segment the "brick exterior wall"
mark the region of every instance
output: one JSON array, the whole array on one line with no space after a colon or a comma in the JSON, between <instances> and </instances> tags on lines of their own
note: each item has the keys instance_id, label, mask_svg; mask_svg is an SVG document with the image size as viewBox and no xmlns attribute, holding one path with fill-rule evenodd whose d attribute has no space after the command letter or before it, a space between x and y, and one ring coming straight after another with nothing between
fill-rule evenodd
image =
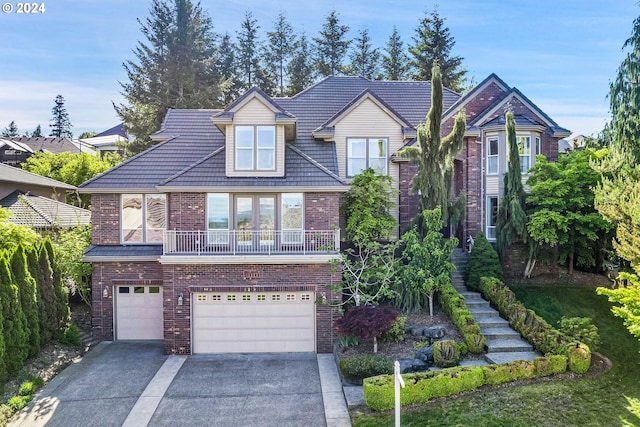
<instances>
[{"instance_id":1,"label":"brick exterior wall","mask_svg":"<svg viewBox=\"0 0 640 427\"><path fill-rule=\"evenodd\" d=\"M114 318L113 295L113 285L120 283L126 283L136 285L155 284L160 285L162 280L162 267L156 262L125 262L119 263L93 263L92 286L92 326L94 339L103 340L114 340L113 323ZM108 295L105 299L103 293L105 286L108 290Z\"/></svg>"},{"instance_id":2,"label":"brick exterior wall","mask_svg":"<svg viewBox=\"0 0 640 427\"><path fill-rule=\"evenodd\" d=\"M412 184L412 180L417 171L417 166L407 161L399 163L399 181L398 185L399 191L398 201L399 223L400 231L402 232L409 228L412 220L417 214L418 210L418 206L419 196L416 194L410 195L410 189Z\"/></svg>"},{"instance_id":3,"label":"brick exterior wall","mask_svg":"<svg viewBox=\"0 0 640 427\"><path fill-rule=\"evenodd\" d=\"M307 193L304 195L305 223L305 229L310 230L330 230L339 227L340 215L339 211L340 203L340 193Z\"/></svg>"},{"instance_id":4,"label":"brick exterior wall","mask_svg":"<svg viewBox=\"0 0 640 427\"><path fill-rule=\"evenodd\" d=\"M92 209L91 210L91 225L92 229L91 242L94 245L116 245L120 244L120 195L116 194L93 194L91 198Z\"/></svg>"},{"instance_id":5,"label":"brick exterior wall","mask_svg":"<svg viewBox=\"0 0 640 427\"><path fill-rule=\"evenodd\" d=\"M207 198L206 193L170 193L168 196L168 208L169 216L167 230L187 231L206 230L207 226L206 221L206 210Z\"/></svg>"},{"instance_id":6,"label":"brick exterior wall","mask_svg":"<svg viewBox=\"0 0 640 427\"><path fill-rule=\"evenodd\" d=\"M302 290L313 289L317 301L326 297L328 302L339 302L340 294L335 294L327 287L340 283L340 272L333 272L333 268L330 264L288 265L264 265L260 264L226 265L164 265L164 311L165 353L170 354L189 354L191 347L191 316L190 309L191 293L212 291L216 288L221 291L241 290L246 291L261 291L266 287L270 290ZM328 305L316 304L316 352L321 353L328 353L333 351L333 342L336 337L334 322L338 315L335 309ZM184 304L180 307L175 303L181 292L184 296ZM251 272L252 279L245 279L247 270Z\"/></svg>"}]
</instances>

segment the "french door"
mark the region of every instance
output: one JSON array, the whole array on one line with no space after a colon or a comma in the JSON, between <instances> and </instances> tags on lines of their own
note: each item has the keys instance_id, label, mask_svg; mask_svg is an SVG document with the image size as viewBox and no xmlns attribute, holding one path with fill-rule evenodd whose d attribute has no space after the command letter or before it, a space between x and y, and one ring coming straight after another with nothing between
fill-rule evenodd
<instances>
[{"instance_id":1,"label":"french door","mask_svg":"<svg viewBox=\"0 0 640 427\"><path fill-rule=\"evenodd\" d=\"M239 195L235 197L235 228L237 231L237 241L238 249L246 248L247 250L254 249L261 247L273 246L275 242L275 234L276 224L275 207L276 199L275 195Z\"/></svg>"}]
</instances>

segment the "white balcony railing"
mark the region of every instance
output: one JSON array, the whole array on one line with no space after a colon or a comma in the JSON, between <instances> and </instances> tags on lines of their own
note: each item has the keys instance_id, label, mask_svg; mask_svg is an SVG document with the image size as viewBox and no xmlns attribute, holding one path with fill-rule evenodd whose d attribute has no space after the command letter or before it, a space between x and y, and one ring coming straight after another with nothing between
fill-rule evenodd
<instances>
[{"instance_id":1,"label":"white balcony railing","mask_svg":"<svg viewBox=\"0 0 640 427\"><path fill-rule=\"evenodd\" d=\"M249 231L243 230L221 231L178 231L168 230L164 232L163 249L163 255L261 255L284 254L325 254L338 252L340 247L340 237L339 230L315 230L311 231L295 230L291 231L273 230Z\"/></svg>"}]
</instances>

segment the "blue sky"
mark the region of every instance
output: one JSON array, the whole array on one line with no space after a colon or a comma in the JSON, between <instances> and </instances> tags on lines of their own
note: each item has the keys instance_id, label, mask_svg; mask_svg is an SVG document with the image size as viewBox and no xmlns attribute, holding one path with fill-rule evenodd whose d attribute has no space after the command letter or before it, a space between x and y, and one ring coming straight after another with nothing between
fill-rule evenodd
<instances>
[{"instance_id":1,"label":"blue sky","mask_svg":"<svg viewBox=\"0 0 640 427\"><path fill-rule=\"evenodd\" d=\"M631 34L632 22L640 13L637 0L441 0L437 8L456 41L452 54L462 56L470 77L479 82L493 72L511 86L515 86L563 127L587 135L600 130L609 116L608 87L623 57L622 45ZM63 94L75 136L84 131L102 131L119 123L111 103L123 102L118 81L127 81L122 62L134 58L132 50L142 36L137 19L147 17L151 2L146 0L44 0L45 13L29 15L15 13L16 2L10 2L15 12L0 14L0 130L15 119L20 131L32 131L39 123L48 134L54 97ZM396 24L406 45L411 44L418 22L436 4L430 1L348 0L338 1L202 0L201 4L213 19L215 32L235 34L247 10L251 10L261 27L261 35L272 28L275 15L283 10L298 33L306 32L308 37L316 37L329 10L336 9L343 24L351 26L349 37L355 37L359 29L368 28L376 46L383 47Z\"/></svg>"}]
</instances>

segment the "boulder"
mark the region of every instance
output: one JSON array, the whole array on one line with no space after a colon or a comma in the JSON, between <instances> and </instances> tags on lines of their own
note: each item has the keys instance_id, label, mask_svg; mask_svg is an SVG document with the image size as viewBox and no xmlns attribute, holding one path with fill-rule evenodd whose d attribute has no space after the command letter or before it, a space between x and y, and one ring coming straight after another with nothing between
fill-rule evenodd
<instances>
[{"instance_id":1,"label":"boulder","mask_svg":"<svg viewBox=\"0 0 640 427\"><path fill-rule=\"evenodd\" d=\"M444 337L446 332L445 328L441 326L434 326L430 327L425 327L423 330L423 335L431 339L439 339Z\"/></svg>"},{"instance_id":2,"label":"boulder","mask_svg":"<svg viewBox=\"0 0 640 427\"><path fill-rule=\"evenodd\" d=\"M408 359L400 359L399 361L400 373L404 374L413 372L413 370L414 360Z\"/></svg>"},{"instance_id":3,"label":"boulder","mask_svg":"<svg viewBox=\"0 0 640 427\"><path fill-rule=\"evenodd\" d=\"M424 327L419 327L421 326L417 327L413 327L409 328L409 331L410 335L418 337L424 336L424 330L428 328Z\"/></svg>"},{"instance_id":4,"label":"boulder","mask_svg":"<svg viewBox=\"0 0 640 427\"><path fill-rule=\"evenodd\" d=\"M413 362L413 367L412 365L413 372L419 372L428 371L430 365L424 361L419 359L414 359Z\"/></svg>"},{"instance_id":5,"label":"boulder","mask_svg":"<svg viewBox=\"0 0 640 427\"><path fill-rule=\"evenodd\" d=\"M434 360L434 353L433 348L430 344L430 346L424 347L420 349L415 352L415 358L420 360L428 364L433 364Z\"/></svg>"}]
</instances>

